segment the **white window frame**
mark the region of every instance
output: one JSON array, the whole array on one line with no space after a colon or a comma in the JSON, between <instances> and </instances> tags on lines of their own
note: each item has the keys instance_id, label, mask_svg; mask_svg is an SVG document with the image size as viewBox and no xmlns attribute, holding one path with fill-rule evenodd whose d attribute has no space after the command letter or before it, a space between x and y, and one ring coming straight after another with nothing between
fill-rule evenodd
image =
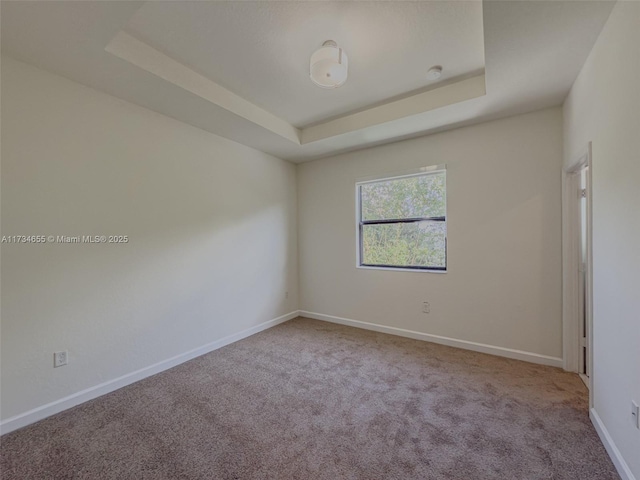
<instances>
[{"instance_id":1,"label":"white window frame","mask_svg":"<svg viewBox=\"0 0 640 480\"><path fill-rule=\"evenodd\" d=\"M444 173L445 177L445 224L448 224L447 201L448 194L447 182L446 165L442 164L440 165L426 166L411 170L357 178L355 184L355 207L356 217L355 227L356 231L355 235L356 239L356 268L370 270L413 272L445 274L448 270L448 225L447 226L447 235L445 238L445 268L440 268L411 266L413 267L366 265L362 265L361 236L361 203L360 186L366 184L394 180L402 178Z\"/></svg>"}]
</instances>

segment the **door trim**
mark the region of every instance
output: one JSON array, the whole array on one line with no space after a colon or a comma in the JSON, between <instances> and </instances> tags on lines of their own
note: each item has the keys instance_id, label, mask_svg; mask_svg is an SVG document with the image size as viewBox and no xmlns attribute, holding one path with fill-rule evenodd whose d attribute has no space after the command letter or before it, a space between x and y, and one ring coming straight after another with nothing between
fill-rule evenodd
<instances>
[{"instance_id":1,"label":"door trim","mask_svg":"<svg viewBox=\"0 0 640 480\"><path fill-rule=\"evenodd\" d=\"M586 167L590 168L587 177L587 245L585 281L585 287L587 298L585 304L586 310L587 336L588 341L587 350L587 371L589 372L588 385L590 393L590 405L592 405L593 365L593 349L592 274L592 153L590 141L573 163L568 167L564 168L562 173L563 185L562 239L563 261L563 366L566 371L578 372L580 362L579 357L581 353L580 338L580 308L578 301L579 279L577 274L579 267L579 223L574 212L578 205L578 193L579 185L576 185L576 174Z\"/></svg>"}]
</instances>

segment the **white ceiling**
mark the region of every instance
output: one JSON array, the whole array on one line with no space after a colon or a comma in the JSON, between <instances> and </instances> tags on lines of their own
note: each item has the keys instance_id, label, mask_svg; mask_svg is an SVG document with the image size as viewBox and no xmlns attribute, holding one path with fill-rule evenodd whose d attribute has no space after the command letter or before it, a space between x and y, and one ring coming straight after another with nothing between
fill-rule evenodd
<instances>
[{"instance_id":1,"label":"white ceiling","mask_svg":"<svg viewBox=\"0 0 640 480\"><path fill-rule=\"evenodd\" d=\"M0 2L3 53L193 125L292 161L302 161L485 120L557 105L564 99L612 8L613 2L556 1L344 2L202 2L180 1L150 2L18 2ZM308 77L308 56L326 39L337 40L349 55L349 79L342 88L325 91L313 85ZM430 86L423 75L432 64L443 64L446 78Z\"/></svg>"},{"instance_id":2,"label":"white ceiling","mask_svg":"<svg viewBox=\"0 0 640 480\"><path fill-rule=\"evenodd\" d=\"M146 2L129 21L125 30L133 36L210 79L298 127L325 120L427 86L426 72L433 65L445 65L445 79L480 71L484 68L484 46L482 26L482 5L480 1L457 2L172 2ZM349 54L349 81L337 90L323 90L309 80L309 57L327 39L335 40Z\"/></svg>"}]
</instances>

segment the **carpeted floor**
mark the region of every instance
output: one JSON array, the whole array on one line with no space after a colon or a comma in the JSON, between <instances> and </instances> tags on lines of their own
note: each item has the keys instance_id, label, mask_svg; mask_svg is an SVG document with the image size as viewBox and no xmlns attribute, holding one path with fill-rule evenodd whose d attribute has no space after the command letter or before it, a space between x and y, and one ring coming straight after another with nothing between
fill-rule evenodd
<instances>
[{"instance_id":1,"label":"carpeted floor","mask_svg":"<svg viewBox=\"0 0 640 480\"><path fill-rule=\"evenodd\" d=\"M606 480L619 478L588 418L587 391L577 376L552 368L306 319L301 317L3 437L0 446L2 479L226 479L376 480L445 479L478 480L487 479L545 479Z\"/></svg>"}]
</instances>

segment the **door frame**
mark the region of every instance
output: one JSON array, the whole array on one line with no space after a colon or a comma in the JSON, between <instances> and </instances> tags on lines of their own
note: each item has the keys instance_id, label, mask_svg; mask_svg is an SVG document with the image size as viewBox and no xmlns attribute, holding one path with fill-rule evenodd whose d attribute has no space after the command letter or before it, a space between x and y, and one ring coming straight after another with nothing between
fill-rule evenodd
<instances>
[{"instance_id":1,"label":"door frame","mask_svg":"<svg viewBox=\"0 0 640 480\"><path fill-rule=\"evenodd\" d=\"M586 193L587 204L586 251L585 291L586 295L585 308L587 335L587 365L590 406L592 406L593 376L593 308L592 304L593 294L593 284L592 227L592 151L590 141L580 154L570 166L564 168L562 173L563 185L562 239L563 261L563 364L565 370L575 372L579 371L581 353L580 338L581 333L579 295L580 280L579 275L580 262L579 257L580 224L576 214L579 204L579 186L575 180L581 170L588 166Z\"/></svg>"}]
</instances>

